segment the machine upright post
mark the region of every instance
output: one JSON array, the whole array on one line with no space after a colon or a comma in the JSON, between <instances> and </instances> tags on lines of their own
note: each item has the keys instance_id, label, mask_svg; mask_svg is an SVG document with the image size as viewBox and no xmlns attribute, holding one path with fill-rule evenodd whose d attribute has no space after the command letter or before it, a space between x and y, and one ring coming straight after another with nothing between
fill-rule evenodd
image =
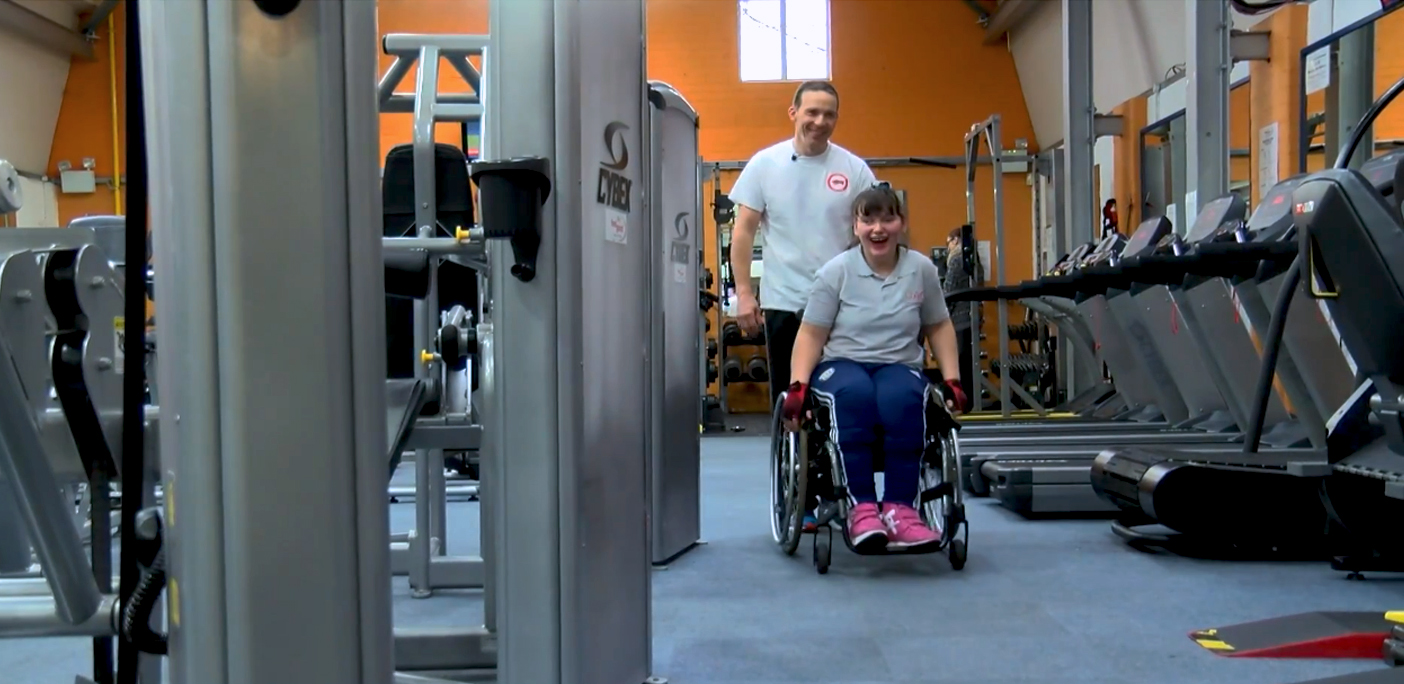
<instances>
[{"instance_id":1,"label":"machine upright post","mask_svg":"<svg viewBox=\"0 0 1404 684\"><path fill-rule=\"evenodd\" d=\"M501 518L495 539L499 682L506 684L641 682L651 675L650 600L645 386L650 376L641 340L647 338L648 237L642 199L648 180L642 165L645 97L643 0L600 2L492 0L489 13L493 52L484 77L492 87L484 136L493 143L492 158L547 157L554 180L541 220L541 248L533 278L514 276L512 250L504 243L491 244L493 385L484 430L498 473ZM484 222L490 221L491 199L480 185Z\"/></svg>"},{"instance_id":2,"label":"machine upright post","mask_svg":"<svg viewBox=\"0 0 1404 684\"><path fill-rule=\"evenodd\" d=\"M169 582L170 674L174 684L246 684L257 682L384 684L393 678L388 546L382 233L377 155L375 3L350 1L305 3L278 17L252 2L141 0L152 199L152 231L161 277L156 283L163 352L159 360L164 393L161 424Z\"/></svg>"},{"instance_id":3,"label":"machine upright post","mask_svg":"<svg viewBox=\"0 0 1404 684\"><path fill-rule=\"evenodd\" d=\"M1186 76L1188 80L1185 108L1186 138L1186 188L1181 211L1183 228L1176 226L1182 235L1196 218L1198 206L1228 194L1229 186L1229 95L1232 60L1230 49L1232 18L1228 0L1185 0L1188 19L1186 37Z\"/></svg>"},{"instance_id":4,"label":"machine upright post","mask_svg":"<svg viewBox=\"0 0 1404 684\"><path fill-rule=\"evenodd\" d=\"M1087 241L1099 232L1094 173L1095 145L1095 116L1093 52L1093 0L1063 0L1064 108L1066 115L1064 125L1063 180L1062 189L1068 199L1062 204L1066 215L1064 227L1067 232L1061 239L1059 254L1065 253L1076 245Z\"/></svg>"}]
</instances>

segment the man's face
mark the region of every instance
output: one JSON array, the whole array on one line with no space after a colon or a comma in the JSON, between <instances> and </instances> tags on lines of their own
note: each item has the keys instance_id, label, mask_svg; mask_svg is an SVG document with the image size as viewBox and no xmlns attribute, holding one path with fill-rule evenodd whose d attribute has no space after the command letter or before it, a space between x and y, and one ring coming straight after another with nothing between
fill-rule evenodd
<instances>
[{"instance_id":1,"label":"man's face","mask_svg":"<svg viewBox=\"0 0 1404 684\"><path fill-rule=\"evenodd\" d=\"M954 254L960 250L960 241L959 237L949 237L947 244L948 252Z\"/></svg>"},{"instance_id":2,"label":"man's face","mask_svg":"<svg viewBox=\"0 0 1404 684\"><path fill-rule=\"evenodd\" d=\"M838 103L836 97L824 92L808 91L803 94L798 107L792 106L789 111L790 117L795 124L796 136L807 143L818 145L827 142L833 133L836 124Z\"/></svg>"}]
</instances>

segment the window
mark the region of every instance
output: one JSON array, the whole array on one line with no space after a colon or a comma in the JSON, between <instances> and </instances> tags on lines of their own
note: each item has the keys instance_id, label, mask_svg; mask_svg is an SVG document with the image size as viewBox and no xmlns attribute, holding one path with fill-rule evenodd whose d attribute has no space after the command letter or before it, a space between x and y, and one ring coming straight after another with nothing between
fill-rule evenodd
<instances>
[{"instance_id":1,"label":"window","mask_svg":"<svg viewBox=\"0 0 1404 684\"><path fill-rule=\"evenodd\" d=\"M830 77L829 42L829 0L738 0L740 77L743 82L795 80L822 80Z\"/></svg>"}]
</instances>

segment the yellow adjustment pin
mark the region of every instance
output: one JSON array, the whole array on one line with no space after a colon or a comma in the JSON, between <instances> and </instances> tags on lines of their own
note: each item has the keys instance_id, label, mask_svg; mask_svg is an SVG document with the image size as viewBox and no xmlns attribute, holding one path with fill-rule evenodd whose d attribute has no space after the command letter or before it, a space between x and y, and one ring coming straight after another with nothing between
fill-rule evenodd
<instances>
[{"instance_id":1,"label":"yellow adjustment pin","mask_svg":"<svg viewBox=\"0 0 1404 684\"><path fill-rule=\"evenodd\" d=\"M459 242L468 242L470 239L470 231L459 226L455 228L454 238Z\"/></svg>"},{"instance_id":2,"label":"yellow adjustment pin","mask_svg":"<svg viewBox=\"0 0 1404 684\"><path fill-rule=\"evenodd\" d=\"M421 352L421 363L428 366L437 360L437 354L426 350Z\"/></svg>"},{"instance_id":3,"label":"yellow adjustment pin","mask_svg":"<svg viewBox=\"0 0 1404 684\"><path fill-rule=\"evenodd\" d=\"M1404 610L1397 611L1389 611L1385 613L1385 619L1388 621L1398 623L1404 623Z\"/></svg>"}]
</instances>

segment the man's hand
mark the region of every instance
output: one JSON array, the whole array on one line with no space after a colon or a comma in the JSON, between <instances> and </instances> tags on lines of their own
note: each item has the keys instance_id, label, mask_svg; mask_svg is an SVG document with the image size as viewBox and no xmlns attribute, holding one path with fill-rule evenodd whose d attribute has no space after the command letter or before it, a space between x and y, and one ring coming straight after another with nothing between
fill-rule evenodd
<instances>
[{"instance_id":1,"label":"man's hand","mask_svg":"<svg viewBox=\"0 0 1404 684\"><path fill-rule=\"evenodd\" d=\"M749 293L737 293L737 309L736 320L743 333L748 336L753 336L761 330L764 324L764 318L754 295Z\"/></svg>"},{"instance_id":2,"label":"man's hand","mask_svg":"<svg viewBox=\"0 0 1404 684\"><path fill-rule=\"evenodd\" d=\"M793 382L788 388L782 406L782 420L786 429L793 432L799 430L799 422L807 400L807 385L799 382Z\"/></svg>"},{"instance_id":3,"label":"man's hand","mask_svg":"<svg viewBox=\"0 0 1404 684\"><path fill-rule=\"evenodd\" d=\"M943 384L944 393L947 408L957 415L968 411L969 407L969 401L964 392L958 379L946 379Z\"/></svg>"}]
</instances>

